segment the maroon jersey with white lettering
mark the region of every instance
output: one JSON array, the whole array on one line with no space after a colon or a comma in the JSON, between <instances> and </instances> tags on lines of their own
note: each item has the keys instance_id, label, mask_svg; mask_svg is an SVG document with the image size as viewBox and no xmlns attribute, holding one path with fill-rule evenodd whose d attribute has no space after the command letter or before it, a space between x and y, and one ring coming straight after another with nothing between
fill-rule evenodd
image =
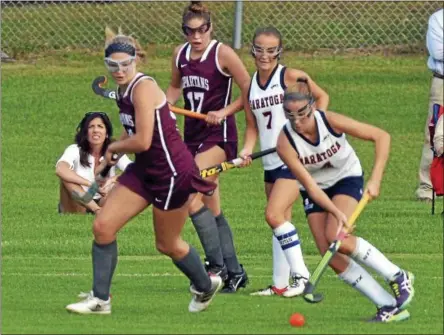
<instances>
[{"instance_id":1,"label":"maroon jersey with white lettering","mask_svg":"<svg viewBox=\"0 0 444 335\"><path fill-rule=\"evenodd\" d=\"M163 210L170 210L179 208L185 205L189 199L190 194L194 193L211 194L216 189L216 184L202 179L197 166L192 155L183 141L176 126L176 120L169 107L165 97L165 101L155 108L154 125L151 144L148 150L135 154L136 158L134 163L129 165L118 179L120 183L145 199L156 207ZM120 119L127 132L131 136L137 133L136 124L136 116L132 98L134 86L142 80L155 80L139 72L128 86L125 92L117 94L117 104L120 110Z\"/></svg>"},{"instance_id":2,"label":"maroon jersey with white lettering","mask_svg":"<svg viewBox=\"0 0 444 335\"><path fill-rule=\"evenodd\" d=\"M170 111L166 98L165 101L155 109L155 118L153 134L151 146L148 150L135 154L135 164L143 168L150 178L159 180L175 176L182 171L190 170L194 163L193 158L189 154L185 145L177 129L175 119ZM122 95L120 91L117 98L117 104L120 110L120 121L130 136L136 133L136 119L134 107L132 100L133 88L139 81L148 79L155 80L141 73L138 73L128 86L127 90Z\"/></svg>"},{"instance_id":3,"label":"maroon jersey with white lettering","mask_svg":"<svg viewBox=\"0 0 444 335\"><path fill-rule=\"evenodd\" d=\"M181 75L181 83L185 105L185 109L205 114L211 111L218 111L231 103L232 77L223 71L218 61L218 50L222 44L216 40L212 40L201 57L198 59L191 59L191 45L187 42L180 50L176 59L176 65ZM187 117L185 119L184 139L187 144L195 145L199 145L205 142L237 142L237 133L235 116L233 115L226 118L226 122L218 126L209 126L205 121Z\"/></svg>"}]
</instances>

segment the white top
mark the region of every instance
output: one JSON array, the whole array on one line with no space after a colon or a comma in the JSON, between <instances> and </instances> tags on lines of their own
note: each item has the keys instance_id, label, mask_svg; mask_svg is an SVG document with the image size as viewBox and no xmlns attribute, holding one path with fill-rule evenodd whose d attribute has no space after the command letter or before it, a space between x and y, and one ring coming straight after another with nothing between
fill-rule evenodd
<instances>
[{"instance_id":1,"label":"white top","mask_svg":"<svg viewBox=\"0 0 444 335\"><path fill-rule=\"evenodd\" d=\"M284 131L291 144L299 154L299 159L320 187L324 189L331 187L339 181L347 177L356 176L361 176L363 173L360 162L354 150L348 142L344 133L340 134L336 133L329 125L324 113L320 111L315 111L314 115L318 131L318 138L317 143L311 143L308 139L294 131L288 121L284 127ZM300 189L305 190L303 186L300 183Z\"/></svg>"},{"instance_id":2,"label":"white top","mask_svg":"<svg viewBox=\"0 0 444 335\"><path fill-rule=\"evenodd\" d=\"M265 150L276 146L278 137L284 125L287 121L283 108L283 99L285 87L284 79L285 67L279 64L275 69L265 86L259 84L258 72L255 72L251 81L248 98L251 109L255 117L258 128L261 150ZM262 157L263 166L265 170L272 170L284 165L284 164L276 152Z\"/></svg>"},{"instance_id":3,"label":"white top","mask_svg":"<svg viewBox=\"0 0 444 335\"><path fill-rule=\"evenodd\" d=\"M433 146L438 157L442 156L444 152L444 114L439 117L435 127L435 131L433 139Z\"/></svg>"},{"instance_id":4,"label":"white top","mask_svg":"<svg viewBox=\"0 0 444 335\"><path fill-rule=\"evenodd\" d=\"M444 56L443 43L444 45L443 28L443 22L444 10L440 9L429 17L428 28L426 38L427 48L430 56L429 56L427 64L429 69L442 75L444 75L443 68Z\"/></svg>"},{"instance_id":5,"label":"white top","mask_svg":"<svg viewBox=\"0 0 444 335\"><path fill-rule=\"evenodd\" d=\"M69 164L71 170L75 172L80 176L92 182L95 180L94 170L95 166L94 157L90 154L88 158L91 167L85 167L80 164L80 149L76 144L72 144L66 148L61 158L57 161L56 166L60 162L65 162ZM108 175L110 177L116 176L116 166L119 170L124 171L128 165L132 162L127 155L123 155L119 160L115 166L112 167ZM97 192L93 199L98 199L102 196ZM82 184L82 188L87 192L88 187ZM101 162L105 157L100 157Z\"/></svg>"}]
</instances>

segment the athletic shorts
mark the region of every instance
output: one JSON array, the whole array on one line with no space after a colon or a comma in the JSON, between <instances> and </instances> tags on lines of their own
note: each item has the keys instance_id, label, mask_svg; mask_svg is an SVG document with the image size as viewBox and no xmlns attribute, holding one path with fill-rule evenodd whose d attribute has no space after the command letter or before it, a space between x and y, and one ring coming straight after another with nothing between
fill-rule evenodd
<instances>
[{"instance_id":1,"label":"athletic shorts","mask_svg":"<svg viewBox=\"0 0 444 335\"><path fill-rule=\"evenodd\" d=\"M359 201L362 197L364 184L363 175L358 177L347 177L339 181L335 184L328 188L323 190L328 196L331 200L335 195L343 194L341 195L347 195ZM307 217L310 213L320 212L325 212L325 210L314 202L308 195L307 191L300 190L303 201L304 210Z\"/></svg>"},{"instance_id":2,"label":"athletic shorts","mask_svg":"<svg viewBox=\"0 0 444 335\"><path fill-rule=\"evenodd\" d=\"M269 170L264 170L264 182L266 183L270 183L274 184L278 179L289 179L296 180L296 179L286 165L283 165L275 169Z\"/></svg>"},{"instance_id":3,"label":"athletic shorts","mask_svg":"<svg viewBox=\"0 0 444 335\"><path fill-rule=\"evenodd\" d=\"M226 156L226 160L231 160L236 158L237 156L237 142L204 142L198 145L191 144L187 144L188 149L194 157L198 154L206 151L217 145L218 146L225 152Z\"/></svg>"},{"instance_id":4,"label":"athletic shorts","mask_svg":"<svg viewBox=\"0 0 444 335\"><path fill-rule=\"evenodd\" d=\"M175 176L171 176L164 178L153 178L153 176L146 174L143 168L137 166L134 163L129 165L119 177L118 182L145 199L154 206L162 210L171 210L181 208L188 200L190 195L194 193L201 193L207 195L211 195L216 188L216 184L207 180L202 179L196 165L194 163L191 169L185 171L181 171Z\"/></svg>"}]
</instances>

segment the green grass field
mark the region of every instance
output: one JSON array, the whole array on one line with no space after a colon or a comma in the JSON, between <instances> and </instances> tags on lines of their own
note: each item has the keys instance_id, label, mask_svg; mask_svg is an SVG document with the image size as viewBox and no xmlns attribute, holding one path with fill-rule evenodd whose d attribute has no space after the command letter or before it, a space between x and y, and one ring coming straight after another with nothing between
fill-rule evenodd
<instances>
[{"instance_id":1,"label":"green grass field","mask_svg":"<svg viewBox=\"0 0 444 335\"><path fill-rule=\"evenodd\" d=\"M50 55L27 63L3 64L2 99L2 333L117 333L121 334L142 333L326 333L382 333L443 333L443 233L442 216L430 214L430 205L413 201L428 103L429 76L423 56L383 57L330 57L314 58L288 53L283 60L285 64L307 71L331 96L330 109L385 128L392 134L392 153L382 187L381 197L368 206L357 222L357 233L372 242L399 265L416 274L416 296L410 308L411 320L396 324L378 325L362 322L376 311L370 302L336 278L331 270L327 271L319 287L326 299L319 305L309 305L300 298L293 299L252 297L248 294L271 283L271 233L265 222L263 213L265 204L261 163L255 162L251 168L228 171L222 177L223 209L232 226L240 259L250 276L250 286L235 295L218 295L208 311L197 315L188 314L187 307L189 301L188 282L168 259L155 251L150 209L125 226L119 237L120 258L113 284L113 314L109 316L81 316L68 314L63 307L75 301L78 293L91 288L91 216L61 216L57 215L58 181L54 172L56 162L66 146L72 143L76 126L86 110L102 110L110 113L118 135L120 131L116 107L112 102L95 96L89 86L95 76L106 73L99 55L75 53L68 56L60 54ZM293 221L299 229L308 266L312 272L320 259L306 224L300 201L294 206ZM163 88L167 87L169 79L169 52L156 51L142 69L154 76ZM367 178L373 161L373 145L351 139L366 171ZM305 327L300 329L289 327L288 318L294 311L304 314L307 322ZM201 250L200 243L189 221L184 230L185 239ZM237 118L240 134L245 126L241 112ZM253 70L251 58L244 56L248 69ZM443 203L440 199L436 211L441 212Z\"/></svg>"}]
</instances>

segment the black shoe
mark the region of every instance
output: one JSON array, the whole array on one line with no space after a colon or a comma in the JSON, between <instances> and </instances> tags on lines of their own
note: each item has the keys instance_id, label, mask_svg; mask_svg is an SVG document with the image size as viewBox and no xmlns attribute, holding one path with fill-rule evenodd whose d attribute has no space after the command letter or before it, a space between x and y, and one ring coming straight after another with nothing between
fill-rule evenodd
<instances>
[{"instance_id":1,"label":"black shoe","mask_svg":"<svg viewBox=\"0 0 444 335\"><path fill-rule=\"evenodd\" d=\"M246 287L249 281L247 274L244 269L242 265L241 264L242 272L240 273L230 273L221 292L222 293L235 293L237 292L239 288L243 287L244 289Z\"/></svg>"},{"instance_id":2,"label":"black shoe","mask_svg":"<svg viewBox=\"0 0 444 335\"><path fill-rule=\"evenodd\" d=\"M207 261L205 261L205 268L207 272L211 275L216 275L221 277L223 282L224 282L229 278L227 268L224 264L221 268L221 266L211 264Z\"/></svg>"}]
</instances>

